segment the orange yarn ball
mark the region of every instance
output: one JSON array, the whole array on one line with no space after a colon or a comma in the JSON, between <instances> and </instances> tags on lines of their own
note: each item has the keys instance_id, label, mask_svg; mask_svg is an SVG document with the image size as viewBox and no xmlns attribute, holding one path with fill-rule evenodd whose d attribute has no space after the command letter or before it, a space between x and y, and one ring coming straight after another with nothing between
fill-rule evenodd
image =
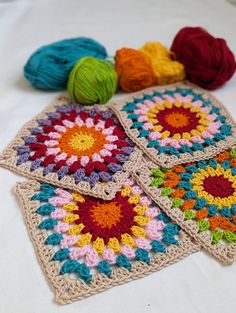
<instances>
[{"instance_id":1,"label":"orange yarn ball","mask_svg":"<svg viewBox=\"0 0 236 313\"><path fill-rule=\"evenodd\" d=\"M143 54L143 53L137 50L129 48L122 48L116 52L115 59L115 67L118 77L119 84L121 88L125 91L130 92L141 90L151 86L155 83L156 80L155 75L149 61Z\"/></svg>"}]
</instances>

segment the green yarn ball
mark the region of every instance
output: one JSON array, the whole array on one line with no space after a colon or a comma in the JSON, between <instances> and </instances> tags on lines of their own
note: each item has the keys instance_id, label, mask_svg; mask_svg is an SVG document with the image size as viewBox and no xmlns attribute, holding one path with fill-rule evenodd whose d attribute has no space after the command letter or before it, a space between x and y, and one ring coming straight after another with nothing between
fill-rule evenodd
<instances>
[{"instance_id":1,"label":"green yarn ball","mask_svg":"<svg viewBox=\"0 0 236 313\"><path fill-rule=\"evenodd\" d=\"M114 94L117 88L118 78L113 66L107 61L102 60L91 57L84 57L79 60L74 66L69 76L68 85L68 91L71 98L77 102L83 104L92 104L99 103L103 104L107 102Z\"/></svg>"}]
</instances>

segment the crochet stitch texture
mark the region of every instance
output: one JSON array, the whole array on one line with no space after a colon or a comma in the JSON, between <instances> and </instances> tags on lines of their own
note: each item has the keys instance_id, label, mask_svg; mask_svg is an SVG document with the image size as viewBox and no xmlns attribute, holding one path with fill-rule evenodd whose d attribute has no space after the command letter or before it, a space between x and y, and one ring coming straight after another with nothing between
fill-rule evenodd
<instances>
[{"instance_id":1,"label":"crochet stitch texture","mask_svg":"<svg viewBox=\"0 0 236 313\"><path fill-rule=\"evenodd\" d=\"M41 113L27 123L0 156L0 165L35 180L17 184L16 193L23 207L25 220L39 260L56 295L56 300L61 303L70 303L124 282L139 278L169 265L198 250L202 246L225 264L232 263L236 258L236 125L223 105L210 94L188 82L147 89L122 100L114 101L102 107L87 107L76 104L66 97L59 97ZM148 156L143 157L142 151Z\"/></svg>"},{"instance_id":2,"label":"crochet stitch texture","mask_svg":"<svg viewBox=\"0 0 236 313\"><path fill-rule=\"evenodd\" d=\"M192 161L206 159L231 146L235 143L235 124L224 106L210 94L194 85L187 83L178 83L161 87L150 88L134 94L128 98L112 102L110 106L117 116L124 128L127 134L151 159L155 164L167 167Z\"/></svg>"},{"instance_id":3,"label":"crochet stitch texture","mask_svg":"<svg viewBox=\"0 0 236 313\"><path fill-rule=\"evenodd\" d=\"M6 149L1 156L2 160L2 165L28 177L55 184L63 187L67 187L84 193L107 199L111 199L120 187L122 183L129 175L130 169L134 168L141 158L141 153L127 136L116 118L108 108L104 107L100 109L99 107L88 108L72 103L67 97L58 97L56 101L30 122L26 124L10 145Z\"/></svg>"},{"instance_id":4,"label":"crochet stitch texture","mask_svg":"<svg viewBox=\"0 0 236 313\"><path fill-rule=\"evenodd\" d=\"M222 152L213 158L196 162L189 163L182 165L177 165L170 169L160 168L149 162L144 162L143 167L138 170L136 176L140 184L153 200L157 202L168 215L204 247L224 263L230 263L234 261L236 257L236 147Z\"/></svg>"},{"instance_id":5,"label":"crochet stitch texture","mask_svg":"<svg viewBox=\"0 0 236 313\"><path fill-rule=\"evenodd\" d=\"M194 243L180 228L177 224L173 223L143 191L131 177L123 183L121 191L116 193L114 200L103 200L84 195L48 184L31 181L17 184L16 193L23 206L26 223L40 261L45 271L49 281L56 294L56 300L61 303L69 303L130 280L139 278L173 263L199 249L198 244Z\"/></svg>"}]
</instances>

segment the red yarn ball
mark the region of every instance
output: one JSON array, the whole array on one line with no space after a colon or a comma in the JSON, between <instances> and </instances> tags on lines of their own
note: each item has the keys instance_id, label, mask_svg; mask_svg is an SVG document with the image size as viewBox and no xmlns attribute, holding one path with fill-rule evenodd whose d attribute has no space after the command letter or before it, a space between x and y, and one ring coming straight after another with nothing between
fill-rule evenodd
<instances>
[{"instance_id":1,"label":"red yarn ball","mask_svg":"<svg viewBox=\"0 0 236 313\"><path fill-rule=\"evenodd\" d=\"M178 32L173 41L171 48L175 55L176 59L184 65L189 79L194 83L206 89L213 90L221 86L232 77L236 69L236 64L234 55L227 45L226 41L224 39L216 38L209 34L207 31L200 27L184 27Z\"/></svg>"}]
</instances>

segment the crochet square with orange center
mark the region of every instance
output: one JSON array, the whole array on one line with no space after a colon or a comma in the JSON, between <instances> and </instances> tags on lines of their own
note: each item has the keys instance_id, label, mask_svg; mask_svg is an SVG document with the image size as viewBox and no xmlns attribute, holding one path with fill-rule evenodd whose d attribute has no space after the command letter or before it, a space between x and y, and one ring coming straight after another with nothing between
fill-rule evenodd
<instances>
[{"instance_id":1,"label":"crochet square with orange center","mask_svg":"<svg viewBox=\"0 0 236 313\"><path fill-rule=\"evenodd\" d=\"M229 114L222 104L210 94L204 90L189 83L176 83L176 84L146 89L122 100L114 100L110 105L111 109L115 112L129 137L150 157L152 161L158 165L169 167L178 164L210 158L225 149L233 145L236 141L236 126Z\"/></svg>"},{"instance_id":2,"label":"crochet square with orange center","mask_svg":"<svg viewBox=\"0 0 236 313\"><path fill-rule=\"evenodd\" d=\"M143 191L132 178L128 178L122 185L121 191L117 192L113 200L100 200L90 196L84 195L48 184L31 181L16 184L16 193L23 207L25 220L40 263L46 273L48 280L56 295L56 300L62 304L72 302L94 294L116 285L136 279L174 263L195 251L199 250L199 246L176 224L171 221L167 216Z\"/></svg>"},{"instance_id":3,"label":"crochet square with orange center","mask_svg":"<svg viewBox=\"0 0 236 313\"><path fill-rule=\"evenodd\" d=\"M139 183L154 201L156 201L165 212L167 214L207 250L224 263L232 263L236 258L236 147L222 152L213 158L205 161L203 160L182 165L175 165L172 169L161 168L157 167L154 163L145 161L135 175Z\"/></svg>"},{"instance_id":4,"label":"crochet square with orange center","mask_svg":"<svg viewBox=\"0 0 236 313\"><path fill-rule=\"evenodd\" d=\"M85 107L73 103L66 97L59 97L41 113L28 123L22 129L10 145L5 150L2 154L0 164L1 165L27 177L55 184L63 187L67 187L87 194L106 199L111 199L119 189L125 179L129 176L129 172L138 164L142 153L138 150L127 136L116 118L107 107Z\"/></svg>"}]
</instances>

